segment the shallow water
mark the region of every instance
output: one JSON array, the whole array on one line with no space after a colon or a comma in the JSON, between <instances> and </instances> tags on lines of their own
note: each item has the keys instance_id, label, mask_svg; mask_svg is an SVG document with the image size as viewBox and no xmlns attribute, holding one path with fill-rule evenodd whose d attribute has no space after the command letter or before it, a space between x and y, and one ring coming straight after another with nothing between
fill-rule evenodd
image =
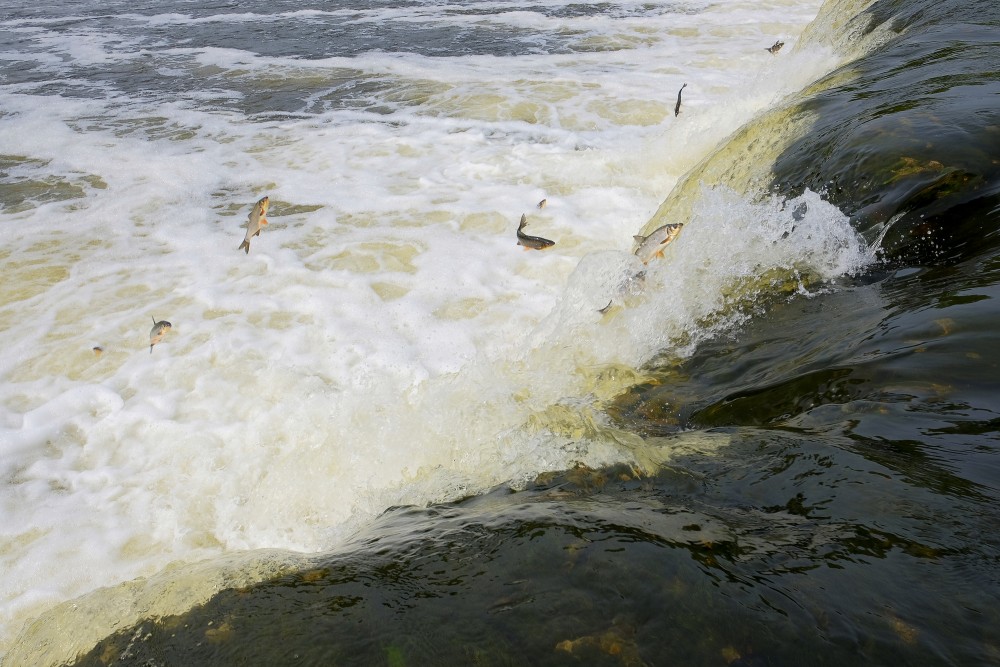
<instances>
[{"instance_id":1,"label":"shallow water","mask_svg":"<svg viewBox=\"0 0 1000 667\"><path fill-rule=\"evenodd\" d=\"M187 4L15 7L3 11L0 215L12 241L0 255L8 279L0 290L3 614L0 642L12 664L57 664L93 649L89 661L217 663L266 654L271 662L338 660L363 664L642 664L798 664L817 655L821 663L986 664L1000 653L991 636L997 543L989 537L996 491L993 272L992 232L996 210L987 196L965 220L959 254L886 252L881 224L812 181L783 181L782 196L760 196L768 165L803 136L826 140L825 116L811 107L795 118L796 92L823 77L849 87L858 64L837 65L884 43L893 30L822 29L854 15L825 10L802 43L794 38L818 9L815 3L484 4L364 3L336 8ZM685 229L660 260L644 267L630 254L633 234L669 211L684 210ZM271 220L246 255L236 249L250 204L267 193ZM530 216L528 231L557 241L549 252L524 252L514 244L519 214ZM713 149L739 168L713 190ZM150 317L174 323L166 339L149 352ZM429 646L416 638L445 627L457 633ZM776 57L763 50L779 35L789 42ZM672 115L680 83L688 83L679 117Z\"/></svg>"}]
</instances>

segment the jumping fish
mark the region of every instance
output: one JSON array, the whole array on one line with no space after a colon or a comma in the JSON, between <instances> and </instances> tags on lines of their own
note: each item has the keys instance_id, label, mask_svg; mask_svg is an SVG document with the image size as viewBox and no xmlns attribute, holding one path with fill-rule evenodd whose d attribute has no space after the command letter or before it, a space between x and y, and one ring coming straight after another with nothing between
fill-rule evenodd
<instances>
[{"instance_id":1,"label":"jumping fish","mask_svg":"<svg viewBox=\"0 0 1000 667\"><path fill-rule=\"evenodd\" d=\"M161 342L166 334L172 327L171 323L165 320L157 322L153 316L153 326L150 332L150 354L152 353L153 347L157 343Z\"/></svg>"},{"instance_id":2,"label":"jumping fish","mask_svg":"<svg viewBox=\"0 0 1000 667\"><path fill-rule=\"evenodd\" d=\"M540 237L527 235L523 233L523 229L527 224L526 215L522 214L517 232L517 236L518 240L517 245L523 246L526 250L530 249L543 250L554 245L554 241Z\"/></svg>"},{"instance_id":3,"label":"jumping fish","mask_svg":"<svg viewBox=\"0 0 1000 667\"><path fill-rule=\"evenodd\" d=\"M777 53L781 49L784 44L783 41L778 40L770 47L768 47L765 49L773 55Z\"/></svg>"},{"instance_id":4,"label":"jumping fish","mask_svg":"<svg viewBox=\"0 0 1000 667\"><path fill-rule=\"evenodd\" d=\"M269 205L269 200L268 196L264 196L254 204L253 208L248 216L248 220L246 224L247 229L245 238L238 249L244 249L247 255L249 252L251 238L260 234L261 228L268 223L266 215Z\"/></svg>"},{"instance_id":5,"label":"jumping fish","mask_svg":"<svg viewBox=\"0 0 1000 667\"><path fill-rule=\"evenodd\" d=\"M684 223L676 223L662 226L645 236L636 235L634 238L639 244L634 254L645 264L655 257L662 258L665 248L671 241L675 239L682 229Z\"/></svg>"},{"instance_id":6,"label":"jumping fish","mask_svg":"<svg viewBox=\"0 0 1000 667\"><path fill-rule=\"evenodd\" d=\"M679 90L677 95L677 99L674 111L675 113L675 117L679 115L681 104L681 97L683 89L688 85L684 83Z\"/></svg>"},{"instance_id":7,"label":"jumping fish","mask_svg":"<svg viewBox=\"0 0 1000 667\"><path fill-rule=\"evenodd\" d=\"M547 204L547 200L548 199L544 198L538 202L536 206L539 210L540 209L544 208Z\"/></svg>"}]
</instances>

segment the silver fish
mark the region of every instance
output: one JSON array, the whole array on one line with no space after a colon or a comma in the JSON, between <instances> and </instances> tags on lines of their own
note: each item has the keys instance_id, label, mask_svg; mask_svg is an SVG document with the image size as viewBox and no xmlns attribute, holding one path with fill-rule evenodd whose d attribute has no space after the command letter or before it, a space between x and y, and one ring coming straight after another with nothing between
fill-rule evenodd
<instances>
[{"instance_id":1,"label":"silver fish","mask_svg":"<svg viewBox=\"0 0 1000 667\"><path fill-rule=\"evenodd\" d=\"M254 207L248 216L248 220L246 224L247 229L245 238L238 249L244 249L247 255L249 252L251 238L260 234L261 227L268 224L266 215L269 205L269 198L264 196L254 204Z\"/></svg>"},{"instance_id":2,"label":"silver fish","mask_svg":"<svg viewBox=\"0 0 1000 667\"><path fill-rule=\"evenodd\" d=\"M153 316L153 326L150 332L150 355L152 352L153 346L161 342L166 334L172 327L171 323L165 320L157 322Z\"/></svg>"},{"instance_id":3,"label":"silver fish","mask_svg":"<svg viewBox=\"0 0 1000 667\"><path fill-rule=\"evenodd\" d=\"M634 254L645 264L655 257L662 258L666 245L676 238L682 228L684 223L676 223L662 226L645 236L638 235L633 238L639 244Z\"/></svg>"},{"instance_id":4,"label":"silver fish","mask_svg":"<svg viewBox=\"0 0 1000 667\"><path fill-rule=\"evenodd\" d=\"M538 202L536 206L539 210L540 209L544 208L547 204L547 200L548 199L544 198Z\"/></svg>"},{"instance_id":5,"label":"silver fish","mask_svg":"<svg viewBox=\"0 0 1000 667\"><path fill-rule=\"evenodd\" d=\"M677 95L677 99L674 111L675 117L678 116L680 111L682 98L682 90L686 87L687 83L684 83L679 90Z\"/></svg>"},{"instance_id":6,"label":"silver fish","mask_svg":"<svg viewBox=\"0 0 1000 667\"><path fill-rule=\"evenodd\" d=\"M524 234L522 230L527 224L526 215L522 214L517 232L517 245L523 246L525 250L530 249L543 250L554 245L554 241L540 237Z\"/></svg>"},{"instance_id":7,"label":"silver fish","mask_svg":"<svg viewBox=\"0 0 1000 667\"><path fill-rule=\"evenodd\" d=\"M783 41L778 40L770 47L765 49L773 55L777 53L781 49L784 44Z\"/></svg>"}]
</instances>

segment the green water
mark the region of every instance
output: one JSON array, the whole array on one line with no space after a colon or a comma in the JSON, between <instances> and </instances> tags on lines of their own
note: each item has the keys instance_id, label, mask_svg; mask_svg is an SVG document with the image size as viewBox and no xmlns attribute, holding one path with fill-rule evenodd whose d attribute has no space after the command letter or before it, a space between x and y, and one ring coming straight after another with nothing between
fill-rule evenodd
<instances>
[{"instance_id":1,"label":"green water","mask_svg":"<svg viewBox=\"0 0 1000 667\"><path fill-rule=\"evenodd\" d=\"M955 536L984 499L974 485L955 485L954 476L930 466L915 471L899 461L910 453L890 443L862 443L779 429L726 428L730 443L721 457L689 457L653 478L635 479L628 470L572 471L515 494L502 491L451 506L391 511L356 553L317 560L314 568L248 589L227 591L186 615L142 623L102 642L80 664L125 664L566 665L697 665L990 664L997 648L991 633L998 619L991 582L996 552L987 543Z\"/></svg>"}]
</instances>

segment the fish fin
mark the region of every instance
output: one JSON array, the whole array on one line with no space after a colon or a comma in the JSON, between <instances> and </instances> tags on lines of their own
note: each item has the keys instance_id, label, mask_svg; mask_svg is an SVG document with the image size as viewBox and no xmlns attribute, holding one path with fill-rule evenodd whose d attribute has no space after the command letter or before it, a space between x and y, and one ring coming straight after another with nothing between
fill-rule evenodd
<instances>
[{"instance_id":1,"label":"fish fin","mask_svg":"<svg viewBox=\"0 0 1000 667\"><path fill-rule=\"evenodd\" d=\"M240 249L245 249L245 253L248 254L249 252L249 242L245 239L242 244L237 248Z\"/></svg>"},{"instance_id":2,"label":"fish fin","mask_svg":"<svg viewBox=\"0 0 1000 667\"><path fill-rule=\"evenodd\" d=\"M520 230L524 228L527 224L526 214L522 214L521 218L520 219L518 230Z\"/></svg>"},{"instance_id":3,"label":"fish fin","mask_svg":"<svg viewBox=\"0 0 1000 667\"><path fill-rule=\"evenodd\" d=\"M661 248L653 255L658 258L663 258L664 254L664 250L665 249Z\"/></svg>"},{"instance_id":4,"label":"fish fin","mask_svg":"<svg viewBox=\"0 0 1000 667\"><path fill-rule=\"evenodd\" d=\"M153 321L155 327L156 321L154 316L151 316L152 321Z\"/></svg>"},{"instance_id":5,"label":"fish fin","mask_svg":"<svg viewBox=\"0 0 1000 667\"><path fill-rule=\"evenodd\" d=\"M265 217L261 216L260 219L260 223L262 226L268 224L268 221Z\"/></svg>"},{"instance_id":6,"label":"fish fin","mask_svg":"<svg viewBox=\"0 0 1000 667\"><path fill-rule=\"evenodd\" d=\"M258 229L256 233L253 236L255 237L260 235L260 229Z\"/></svg>"},{"instance_id":7,"label":"fish fin","mask_svg":"<svg viewBox=\"0 0 1000 667\"><path fill-rule=\"evenodd\" d=\"M642 242L646 239L646 237L641 235L634 235L633 237L634 241L641 243Z\"/></svg>"},{"instance_id":8,"label":"fish fin","mask_svg":"<svg viewBox=\"0 0 1000 667\"><path fill-rule=\"evenodd\" d=\"M153 346L151 343L150 348L150 354L151 354L153 350Z\"/></svg>"}]
</instances>

